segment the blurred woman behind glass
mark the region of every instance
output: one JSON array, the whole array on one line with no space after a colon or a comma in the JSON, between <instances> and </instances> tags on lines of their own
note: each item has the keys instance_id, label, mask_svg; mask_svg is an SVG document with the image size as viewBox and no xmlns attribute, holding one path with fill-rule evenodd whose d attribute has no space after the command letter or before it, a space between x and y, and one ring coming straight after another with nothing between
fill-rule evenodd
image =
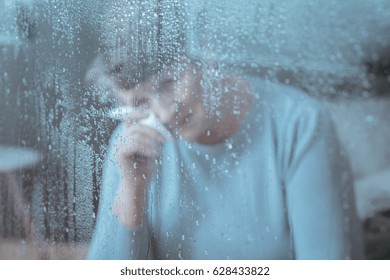
<instances>
[{"instance_id":1,"label":"blurred woman behind glass","mask_svg":"<svg viewBox=\"0 0 390 280\"><path fill-rule=\"evenodd\" d=\"M191 39L185 32L188 24L184 6L178 0L142 1L120 0L111 5L104 22L102 54L98 56L90 72L92 79L114 94L129 110L112 136L105 162L97 223L88 257L95 259L337 259L360 258L360 228L356 218L349 165L340 146L330 118L320 104L297 89L268 81L249 71L219 63L211 53L209 57L200 59L191 55L187 48ZM170 132L170 137L164 136L158 129L142 121L152 115Z\"/></svg>"}]
</instances>

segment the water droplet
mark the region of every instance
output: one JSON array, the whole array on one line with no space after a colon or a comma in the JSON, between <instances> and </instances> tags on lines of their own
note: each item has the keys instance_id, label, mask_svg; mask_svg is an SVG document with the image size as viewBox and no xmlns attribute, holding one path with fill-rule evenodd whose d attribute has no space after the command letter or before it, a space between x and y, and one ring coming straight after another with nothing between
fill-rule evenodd
<instances>
[{"instance_id":1,"label":"water droplet","mask_svg":"<svg viewBox=\"0 0 390 280\"><path fill-rule=\"evenodd\" d=\"M377 118L373 117L375 116L369 115L365 117L367 118L365 119L367 123L372 124L373 124L373 125L377 123Z\"/></svg>"},{"instance_id":2,"label":"water droplet","mask_svg":"<svg viewBox=\"0 0 390 280\"><path fill-rule=\"evenodd\" d=\"M233 146L232 143L228 142L226 144L227 149L230 150L234 147Z\"/></svg>"}]
</instances>

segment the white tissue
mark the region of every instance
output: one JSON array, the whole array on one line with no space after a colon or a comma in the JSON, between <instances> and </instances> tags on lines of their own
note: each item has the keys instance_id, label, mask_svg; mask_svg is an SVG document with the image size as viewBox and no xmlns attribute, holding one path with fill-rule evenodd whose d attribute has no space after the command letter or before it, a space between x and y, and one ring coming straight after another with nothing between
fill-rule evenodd
<instances>
[{"instance_id":1,"label":"white tissue","mask_svg":"<svg viewBox=\"0 0 390 280\"><path fill-rule=\"evenodd\" d=\"M162 124L154 113L149 111L148 113L148 117L140 120L139 123L153 128L157 130L158 132L164 136L166 140L172 140L173 138L171 132ZM116 120L125 121L127 116L133 112L135 110L130 107L119 107L113 109L109 111L109 117Z\"/></svg>"}]
</instances>

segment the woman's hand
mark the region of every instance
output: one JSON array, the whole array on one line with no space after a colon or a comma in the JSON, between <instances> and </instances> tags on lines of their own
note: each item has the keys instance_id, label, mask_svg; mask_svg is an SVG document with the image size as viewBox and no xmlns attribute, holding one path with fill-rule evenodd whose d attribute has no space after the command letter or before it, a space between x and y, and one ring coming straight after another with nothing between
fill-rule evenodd
<instances>
[{"instance_id":1,"label":"woman's hand","mask_svg":"<svg viewBox=\"0 0 390 280\"><path fill-rule=\"evenodd\" d=\"M140 120L148 116L148 113L137 111L126 117L125 126L120 135L116 141L116 157L121 175L121 181L114 204L113 211L121 222L128 227L139 226L142 222L147 188L153 176L156 166L156 162L161 157L162 145L165 139L157 130L148 126L140 124Z\"/></svg>"},{"instance_id":2,"label":"woman's hand","mask_svg":"<svg viewBox=\"0 0 390 280\"><path fill-rule=\"evenodd\" d=\"M121 134L118 138L116 144L116 158L122 177L132 180L140 184L143 182L149 183L155 167L155 161L160 157L162 145L165 139L157 130L149 126L140 124L139 121L142 118L138 116L137 117L133 117L126 120L125 126Z\"/></svg>"}]
</instances>

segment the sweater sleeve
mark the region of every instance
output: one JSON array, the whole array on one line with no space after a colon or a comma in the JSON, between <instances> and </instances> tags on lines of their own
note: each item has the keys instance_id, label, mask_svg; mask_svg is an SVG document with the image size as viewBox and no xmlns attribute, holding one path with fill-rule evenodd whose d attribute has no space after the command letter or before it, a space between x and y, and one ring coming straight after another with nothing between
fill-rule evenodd
<instances>
[{"instance_id":1,"label":"sweater sleeve","mask_svg":"<svg viewBox=\"0 0 390 280\"><path fill-rule=\"evenodd\" d=\"M119 169L116 165L113 141L118 134L119 127L112 135L107 155L103 169L103 174L97 218L92 240L89 247L87 259L112 259L116 260L121 259L147 259L149 256L149 239L148 224L143 224L142 226L132 229L125 227L117 218L113 213L112 208L115 197L120 181Z\"/></svg>"},{"instance_id":2,"label":"sweater sleeve","mask_svg":"<svg viewBox=\"0 0 390 280\"><path fill-rule=\"evenodd\" d=\"M288 216L294 244L295 259L347 259L362 258L361 233L360 224L356 215L353 190L353 183L348 162L339 143L332 121L326 111L318 111L301 115L293 125L286 129L287 132L284 145L289 150L284 160L284 181Z\"/></svg>"}]
</instances>

